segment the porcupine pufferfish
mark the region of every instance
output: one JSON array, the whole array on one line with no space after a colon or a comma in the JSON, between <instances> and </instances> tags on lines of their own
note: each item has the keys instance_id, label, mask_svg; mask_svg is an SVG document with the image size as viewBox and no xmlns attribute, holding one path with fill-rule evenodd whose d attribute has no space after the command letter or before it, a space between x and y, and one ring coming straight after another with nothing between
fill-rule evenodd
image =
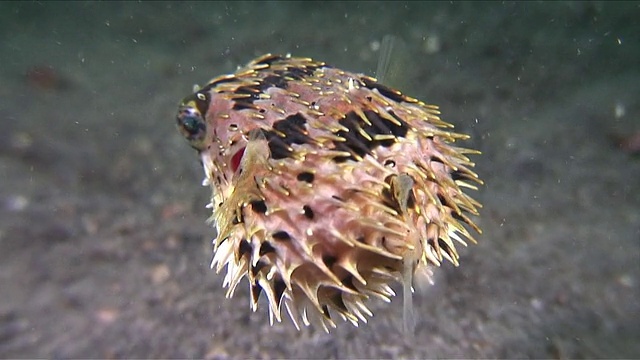
<instances>
[{"instance_id":1,"label":"porcupine pufferfish","mask_svg":"<svg viewBox=\"0 0 640 360\"><path fill-rule=\"evenodd\" d=\"M480 204L462 190L483 183L471 169L474 165L466 155L480 152L453 146L455 141L468 139L467 135L452 132L453 125L440 120L438 106L429 105L377 82L375 78L338 69L312 59L268 54L257 58L233 74L217 77L181 102L177 117L177 128L198 153L205 172L204 184L212 187L212 222L217 230L211 267L219 272L226 266L224 285L230 298L244 276L248 279L252 310L257 310L259 295L264 293L268 300L270 321L281 321L282 307L286 309L295 326L317 323L328 332L337 316L356 325L373 315L366 302L372 296L388 302L395 294L390 284L397 281L403 284L405 325L412 322L412 281L415 271L439 264L445 259L457 266L459 258L455 243L466 245L465 240L476 242L469 230L481 232L469 215L477 215Z\"/></svg>"}]
</instances>

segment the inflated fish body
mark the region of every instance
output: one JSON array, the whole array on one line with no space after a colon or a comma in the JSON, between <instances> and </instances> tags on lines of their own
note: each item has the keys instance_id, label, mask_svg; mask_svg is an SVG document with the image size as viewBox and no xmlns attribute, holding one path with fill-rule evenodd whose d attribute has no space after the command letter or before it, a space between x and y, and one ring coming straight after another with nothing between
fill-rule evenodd
<instances>
[{"instance_id":1,"label":"inflated fish body","mask_svg":"<svg viewBox=\"0 0 640 360\"><path fill-rule=\"evenodd\" d=\"M256 59L233 74L215 78L182 102L177 117L178 128L199 153L205 172L205 183L212 187L213 222L217 229L212 266L219 271L226 267L225 285L230 297L243 277L248 277L253 309L257 308L259 294L264 293L268 299L271 319L281 320L281 309L285 308L296 325L317 322L325 328L334 327L336 315L355 324L372 315L365 302L372 296L388 301L394 293L389 284L396 280L404 284L406 315L410 310L410 288L414 272L429 265L439 265L445 258L457 266L459 257L454 243L465 244L465 239L475 241L467 229L480 231L467 214L476 215L479 204L461 190L482 182L470 168L474 165L465 155L479 152L452 146L454 142L469 137L450 131L453 126L439 119L438 107L426 104L376 82L374 78L341 70L307 58L267 55Z\"/></svg>"}]
</instances>

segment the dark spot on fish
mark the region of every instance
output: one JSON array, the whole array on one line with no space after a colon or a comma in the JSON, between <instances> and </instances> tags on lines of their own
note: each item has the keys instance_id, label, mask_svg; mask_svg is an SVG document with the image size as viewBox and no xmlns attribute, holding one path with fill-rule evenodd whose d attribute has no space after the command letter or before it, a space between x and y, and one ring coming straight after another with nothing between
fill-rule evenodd
<instances>
[{"instance_id":1,"label":"dark spot on fish","mask_svg":"<svg viewBox=\"0 0 640 360\"><path fill-rule=\"evenodd\" d=\"M259 284L255 283L257 284L251 284L251 298L253 303L257 303L259 297L263 289L262 288Z\"/></svg>"},{"instance_id":2,"label":"dark spot on fish","mask_svg":"<svg viewBox=\"0 0 640 360\"><path fill-rule=\"evenodd\" d=\"M277 304L278 308L279 307L281 300L286 289L286 284L283 280L279 279L278 279L274 281L274 287L275 297Z\"/></svg>"},{"instance_id":3,"label":"dark spot on fish","mask_svg":"<svg viewBox=\"0 0 640 360\"><path fill-rule=\"evenodd\" d=\"M342 280L342 284L346 287L352 290L357 291L358 291L353 282L354 278L352 275L350 275L343 279Z\"/></svg>"},{"instance_id":4,"label":"dark spot on fish","mask_svg":"<svg viewBox=\"0 0 640 360\"><path fill-rule=\"evenodd\" d=\"M323 305L322 308L322 312L324 317L328 319L332 319L331 318L328 307L327 305Z\"/></svg>"},{"instance_id":5,"label":"dark spot on fish","mask_svg":"<svg viewBox=\"0 0 640 360\"><path fill-rule=\"evenodd\" d=\"M290 241L291 239L290 235L285 231L278 231L274 233L273 232L272 237L273 239L281 241Z\"/></svg>"},{"instance_id":6,"label":"dark spot on fish","mask_svg":"<svg viewBox=\"0 0 640 360\"><path fill-rule=\"evenodd\" d=\"M314 71L319 67L315 66L298 66L296 67L291 67L286 70L278 70L274 71L274 73L293 80L301 80L307 77L313 76Z\"/></svg>"},{"instance_id":7,"label":"dark spot on fish","mask_svg":"<svg viewBox=\"0 0 640 360\"><path fill-rule=\"evenodd\" d=\"M469 176L466 174L458 170L456 170L451 172L451 176L454 181L459 180L464 180L469 179Z\"/></svg>"},{"instance_id":8,"label":"dark spot on fish","mask_svg":"<svg viewBox=\"0 0 640 360\"><path fill-rule=\"evenodd\" d=\"M238 257L241 258L246 254L250 254L251 253L253 248L251 244L245 239L241 239L238 249Z\"/></svg>"},{"instance_id":9,"label":"dark spot on fish","mask_svg":"<svg viewBox=\"0 0 640 360\"><path fill-rule=\"evenodd\" d=\"M345 151L353 154L354 153L361 157L362 157L366 154L370 153L371 146L372 141L368 141L364 136L358 132L358 127L365 123L353 112L349 112L343 119L339 120L340 124L349 130L340 130L335 134L347 141L341 142L335 142L335 149L339 151ZM357 159L352 155L348 157L355 161Z\"/></svg>"},{"instance_id":10,"label":"dark spot on fish","mask_svg":"<svg viewBox=\"0 0 640 360\"><path fill-rule=\"evenodd\" d=\"M268 65L272 65L272 63L284 60L286 60L286 58L285 58L280 55L267 55L269 56L264 56L263 58L256 62L254 63L257 65L263 64Z\"/></svg>"},{"instance_id":11,"label":"dark spot on fish","mask_svg":"<svg viewBox=\"0 0 640 360\"><path fill-rule=\"evenodd\" d=\"M221 244L228 240L230 238L228 236L226 237L221 240L220 241L219 243Z\"/></svg>"},{"instance_id":12,"label":"dark spot on fish","mask_svg":"<svg viewBox=\"0 0 640 360\"><path fill-rule=\"evenodd\" d=\"M297 175L297 180L299 181L303 181L308 183L312 183L314 180L314 174L310 172L302 172Z\"/></svg>"},{"instance_id":13,"label":"dark spot on fish","mask_svg":"<svg viewBox=\"0 0 640 360\"><path fill-rule=\"evenodd\" d=\"M305 117L302 114L298 113L289 116L283 120L278 121L274 122L273 128L281 133L285 134L284 140L288 145L295 144L300 144L309 143L311 139L306 135L306 131L305 127L306 121Z\"/></svg>"},{"instance_id":14,"label":"dark spot on fish","mask_svg":"<svg viewBox=\"0 0 640 360\"><path fill-rule=\"evenodd\" d=\"M438 199L442 205L447 206L452 208L454 207L450 206L447 200L443 195L439 194L437 195Z\"/></svg>"},{"instance_id":15,"label":"dark spot on fish","mask_svg":"<svg viewBox=\"0 0 640 360\"><path fill-rule=\"evenodd\" d=\"M269 253L275 252L276 250L271 244L270 242L266 241L264 241L261 245L259 251L259 256L262 256Z\"/></svg>"},{"instance_id":16,"label":"dark spot on fish","mask_svg":"<svg viewBox=\"0 0 640 360\"><path fill-rule=\"evenodd\" d=\"M335 163L343 163L352 158L352 156L337 156L332 159ZM354 158L352 159L354 160L356 159Z\"/></svg>"},{"instance_id":17,"label":"dark spot on fish","mask_svg":"<svg viewBox=\"0 0 640 360\"><path fill-rule=\"evenodd\" d=\"M337 258L333 256L329 255L324 255L322 258L322 260L326 267L330 269L337 260Z\"/></svg>"},{"instance_id":18,"label":"dark spot on fish","mask_svg":"<svg viewBox=\"0 0 640 360\"><path fill-rule=\"evenodd\" d=\"M207 91L220 84L236 81L238 79L234 76L231 76L227 77L223 77L215 80L205 86L200 90L201 92L206 91Z\"/></svg>"},{"instance_id":19,"label":"dark spot on fish","mask_svg":"<svg viewBox=\"0 0 640 360\"><path fill-rule=\"evenodd\" d=\"M267 88L271 87L275 87L279 88L286 89L288 84L287 80L282 77L283 76L274 75L270 75L261 80L263 84L264 90Z\"/></svg>"},{"instance_id":20,"label":"dark spot on fish","mask_svg":"<svg viewBox=\"0 0 640 360\"><path fill-rule=\"evenodd\" d=\"M439 158L435 156L430 156L430 161L435 162L437 162L443 164L445 163Z\"/></svg>"},{"instance_id":21,"label":"dark spot on fish","mask_svg":"<svg viewBox=\"0 0 640 360\"><path fill-rule=\"evenodd\" d=\"M395 161L390 159L388 159L384 161L384 166L395 167L396 165Z\"/></svg>"},{"instance_id":22,"label":"dark spot on fish","mask_svg":"<svg viewBox=\"0 0 640 360\"><path fill-rule=\"evenodd\" d=\"M234 91L234 94L241 95L234 99L233 110L254 109L258 110L258 107L254 105L255 100L260 99L260 94L264 93L270 87L287 88L287 81L284 76L276 71L276 75L270 75L262 79L255 84L240 86Z\"/></svg>"},{"instance_id":23,"label":"dark spot on fish","mask_svg":"<svg viewBox=\"0 0 640 360\"><path fill-rule=\"evenodd\" d=\"M466 222L467 222L467 219L464 218L463 215L459 214L454 211L454 212L451 213L451 216L455 219L459 221Z\"/></svg>"},{"instance_id":24,"label":"dark spot on fish","mask_svg":"<svg viewBox=\"0 0 640 360\"><path fill-rule=\"evenodd\" d=\"M398 91L376 82L372 79L367 77L362 77L361 79L365 86L370 89L377 89L380 94L388 98L393 101L398 102L415 102L408 98Z\"/></svg>"},{"instance_id":25,"label":"dark spot on fish","mask_svg":"<svg viewBox=\"0 0 640 360\"><path fill-rule=\"evenodd\" d=\"M314 141L306 134L305 123L306 125L306 119L302 114L298 113L297 114L291 115L284 119L274 122L273 127L274 131L263 131L265 136L268 141L269 148L273 159L280 159L290 157L292 153L291 146L293 144L299 144L310 143ZM279 133L280 133L284 134L283 138Z\"/></svg>"},{"instance_id":26,"label":"dark spot on fish","mask_svg":"<svg viewBox=\"0 0 640 360\"><path fill-rule=\"evenodd\" d=\"M259 273L260 269L261 270L267 265L264 261L261 260L257 262L256 265L251 267L251 271L254 277L255 276Z\"/></svg>"},{"instance_id":27,"label":"dark spot on fish","mask_svg":"<svg viewBox=\"0 0 640 360\"><path fill-rule=\"evenodd\" d=\"M342 297L342 294L339 292L337 292L330 298L334 306L336 306L340 311L344 312L348 312L348 310L346 306Z\"/></svg>"},{"instance_id":28,"label":"dark spot on fish","mask_svg":"<svg viewBox=\"0 0 640 360\"><path fill-rule=\"evenodd\" d=\"M267 210L267 207L265 201L261 200L255 200L250 203L253 211L258 213L265 214Z\"/></svg>"},{"instance_id":29,"label":"dark spot on fish","mask_svg":"<svg viewBox=\"0 0 640 360\"><path fill-rule=\"evenodd\" d=\"M464 215L465 214L455 212L453 210L451 214L453 218L459 221L461 221L473 228L475 228L475 226L471 219Z\"/></svg>"},{"instance_id":30,"label":"dark spot on fish","mask_svg":"<svg viewBox=\"0 0 640 360\"><path fill-rule=\"evenodd\" d=\"M312 210L308 205L304 205L303 208L304 215L307 219L312 220L314 217L314 213Z\"/></svg>"},{"instance_id":31,"label":"dark spot on fish","mask_svg":"<svg viewBox=\"0 0 640 360\"><path fill-rule=\"evenodd\" d=\"M343 142L334 142L334 150L343 151L362 157L367 154L371 154L372 150L379 146L388 147L394 144L398 140L392 139L378 140L374 139L376 135L392 135L397 138L406 136L409 126L406 122L398 117L392 112L388 112L400 125L381 117L374 111L368 110L363 112L368 122L364 120L353 111L346 114L344 118L340 119L339 123L349 130L347 131L341 130L334 133L338 136L347 140ZM336 156L333 160L337 162L343 162L349 159L353 160L357 160L356 156L351 155L349 156ZM368 135L372 140L367 139L359 130L360 129Z\"/></svg>"},{"instance_id":32,"label":"dark spot on fish","mask_svg":"<svg viewBox=\"0 0 640 360\"><path fill-rule=\"evenodd\" d=\"M278 136L275 132L262 130L264 135L267 140L271 158L276 159L276 160L286 158L292 156L292 150L290 146L286 143L282 137Z\"/></svg>"},{"instance_id":33,"label":"dark spot on fish","mask_svg":"<svg viewBox=\"0 0 640 360\"><path fill-rule=\"evenodd\" d=\"M248 85L240 86L234 90L233 94L239 95L235 100L234 98L235 103L233 109L236 110L240 110L244 108L256 108L253 104L254 101L260 98L260 94L262 91L260 83L255 85Z\"/></svg>"},{"instance_id":34,"label":"dark spot on fish","mask_svg":"<svg viewBox=\"0 0 640 360\"><path fill-rule=\"evenodd\" d=\"M454 258L455 253L444 240L440 239L438 239L438 245L442 251L443 251L450 255L451 258Z\"/></svg>"},{"instance_id":35,"label":"dark spot on fish","mask_svg":"<svg viewBox=\"0 0 640 360\"><path fill-rule=\"evenodd\" d=\"M397 137L405 137L409 130L409 125L392 111L388 111L388 112L400 125L395 124L391 122L391 130L393 134Z\"/></svg>"},{"instance_id":36,"label":"dark spot on fish","mask_svg":"<svg viewBox=\"0 0 640 360\"><path fill-rule=\"evenodd\" d=\"M255 110L258 108L254 105L253 105L249 102L239 101L237 99L232 108L232 110L237 111L243 110L246 109L251 109Z\"/></svg>"}]
</instances>

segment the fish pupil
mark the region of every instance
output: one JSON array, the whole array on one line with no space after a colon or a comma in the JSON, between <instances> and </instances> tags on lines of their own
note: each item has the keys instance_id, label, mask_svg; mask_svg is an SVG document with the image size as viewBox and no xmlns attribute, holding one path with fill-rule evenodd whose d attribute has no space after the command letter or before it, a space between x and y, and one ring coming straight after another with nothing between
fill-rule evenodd
<instances>
[{"instance_id":1,"label":"fish pupil","mask_svg":"<svg viewBox=\"0 0 640 360\"><path fill-rule=\"evenodd\" d=\"M204 130L204 124L197 118L193 116L187 116L180 119L182 126L189 135L194 136L198 134L201 130Z\"/></svg>"}]
</instances>

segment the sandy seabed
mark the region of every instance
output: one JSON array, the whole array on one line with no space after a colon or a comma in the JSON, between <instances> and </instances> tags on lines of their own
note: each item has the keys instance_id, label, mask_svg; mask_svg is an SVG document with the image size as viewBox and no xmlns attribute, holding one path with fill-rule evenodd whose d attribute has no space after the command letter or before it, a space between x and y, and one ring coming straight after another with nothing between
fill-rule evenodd
<instances>
[{"instance_id":1,"label":"sandy seabed","mask_svg":"<svg viewBox=\"0 0 640 360\"><path fill-rule=\"evenodd\" d=\"M632 143L640 131L640 3L351 3L189 3L1 2L0 7L0 271L0 358L499 358L640 358L640 159ZM405 43L391 56L408 65L388 79L406 93L441 107L443 118L474 138L463 145L480 149L476 169L486 184L475 195L484 205L479 222L484 231L479 244L461 250L461 267L446 265L436 271L434 286L419 287L415 297L417 327L413 338L401 332L401 297L388 304L372 302L375 317L359 328L343 323L329 335L314 327L297 332L288 320L270 327L265 307L250 313L248 291L239 288L233 300L225 299L221 276L210 270L212 229L205 223L209 190L200 186L202 172L194 153L175 130L176 105L193 87L267 52L309 56L348 70L373 74L380 56L378 46L384 35L395 35Z\"/></svg>"}]
</instances>

